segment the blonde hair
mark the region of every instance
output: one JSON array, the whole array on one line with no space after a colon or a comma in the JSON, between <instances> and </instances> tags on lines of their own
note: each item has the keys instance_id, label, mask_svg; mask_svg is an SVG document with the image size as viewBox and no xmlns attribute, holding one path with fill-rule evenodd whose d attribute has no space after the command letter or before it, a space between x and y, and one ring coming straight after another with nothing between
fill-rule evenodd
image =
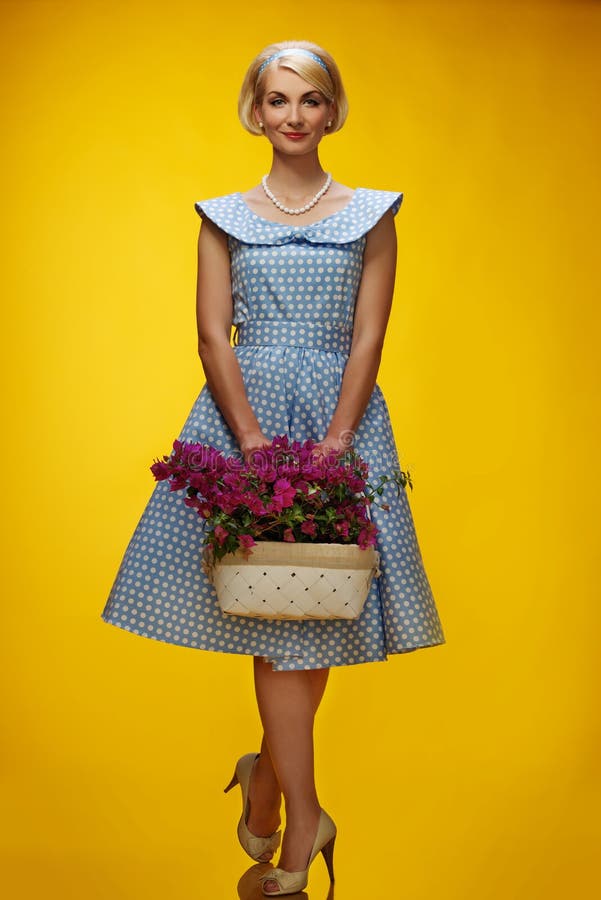
<instances>
[{"instance_id":1,"label":"blonde hair","mask_svg":"<svg viewBox=\"0 0 601 900\"><path fill-rule=\"evenodd\" d=\"M332 124L327 130L327 135L340 130L348 114L348 102L337 64L331 55L316 43L302 41L284 41L268 45L254 58L247 71L243 82L238 101L238 114L243 127L253 135L262 135L263 133L256 120L253 109L255 104L259 104L263 101L265 77L272 64L267 65L259 75L259 70L263 62L279 51L287 51L273 62L280 68L287 68L293 71L323 94L327 101L335 101L336 105L332 118ZM319 56L327 66L328 72L315 60L303 53L294 53L295 49L309 50Z\"/></svg>"}]
</instances>

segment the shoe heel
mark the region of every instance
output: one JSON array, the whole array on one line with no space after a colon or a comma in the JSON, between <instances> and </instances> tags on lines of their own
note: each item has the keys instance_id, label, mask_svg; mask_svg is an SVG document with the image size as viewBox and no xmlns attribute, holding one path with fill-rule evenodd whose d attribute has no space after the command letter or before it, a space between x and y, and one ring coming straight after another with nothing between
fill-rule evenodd
<instances>
[{"instance_id":1,"label":"shoe heel","mask_svg":"<svg viewBox=\"0 0 601 900\"><path fill-rule=\"evenodd\" d=\"M333 860L334 846L336 838L336 834L322 849L322 852L328 871L331 883L334 883L334 873Z\"/></svg>"},{"instance_id":2,"label":"shoe heel","mask_svg":"<svg viewBox=\"0 0 601 900\"><path fill-rule=\"evenodd\" d=\"M230 782L224 789L224 793L228 792L239 783L239 780L236 771L235 771L231 781Z\"/></svg>"}]
</instances>

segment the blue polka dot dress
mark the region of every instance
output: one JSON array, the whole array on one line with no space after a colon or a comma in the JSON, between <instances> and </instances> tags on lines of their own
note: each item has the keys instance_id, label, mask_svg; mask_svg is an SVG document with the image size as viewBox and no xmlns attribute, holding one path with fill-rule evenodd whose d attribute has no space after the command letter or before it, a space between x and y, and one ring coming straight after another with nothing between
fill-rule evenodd
<instances>
[{"instance_id":1,"label":"blue polka dot dress","mask_svg":"<svg viewBox=\"0 0 601 900\"><path fill-rule=\"evenodd\" d=\"M183 502L184 492L170 492L168 481L157 482L127 547L101 617L106 622L141 636L191 648L264 657L277 671L321 668L387 660L388 656L446 643L420 551L406 491L387 484L380 500L390 504L390 512L372 506L372 516L378 528L381 576L374 579L362 614L358 620L264 620L221 613L212 585L199 565L204 521ZM336 406L352 336L354 305L360 283L367 233L389 208L397 214L404 194L358 187L346 207L312 224L274 223L255 214L238 192L194 203L199 216L211 218L226 234L230 253L234 314L234 350L240 365L249 401L266 437L287 434L291 440L323 439ZM387 405L377 384L355 434L354 446L369 465L372 480L400 466ZM240 449L206 384L198 395L178 437L182 440L212 444L230 455Z\"/></svg>"}]
</instances>

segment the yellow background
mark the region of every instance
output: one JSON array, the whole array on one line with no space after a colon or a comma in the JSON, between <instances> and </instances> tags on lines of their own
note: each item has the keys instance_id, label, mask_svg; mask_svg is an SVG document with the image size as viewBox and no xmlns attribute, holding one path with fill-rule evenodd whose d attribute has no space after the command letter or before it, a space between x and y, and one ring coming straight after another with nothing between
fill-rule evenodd
<instances>
[{"instance_id":1,"label":"yellow background","mask_svg":"<svg viewBox=\"0 0 601 900\"><path fill-rule=\"evenodd\" d=\"M316 727L318 780L322 802L338 822L336 900L592 897L597 879L600 804L598 371L599 319L599 127L601 4L593 2L261 2L257 3L2 1L2 117L4 476L3 722L1 876L12 898L233 898L249 862L234 838L240 793L222 795L237 756L259 746L249 658L193 651L137 637L102 622L99 616L127 543L154 486L149 464L168 451L204 381L196 349L194 301L198 220L193 201L253 186L270 166L269 144L242 131L235 114L238 89L251 57L270 41L304 37L327 47L339 62L352 107L345 128L322 143L322 164L344 184L405 191L397 223L399 254L396 294L379 381L388 399L402 462L414 475L410 504L448 643L379 664L334 670ZM312 870L309 897L326 899L326 869L319 859Z\"/></svg>"}]
</instances>

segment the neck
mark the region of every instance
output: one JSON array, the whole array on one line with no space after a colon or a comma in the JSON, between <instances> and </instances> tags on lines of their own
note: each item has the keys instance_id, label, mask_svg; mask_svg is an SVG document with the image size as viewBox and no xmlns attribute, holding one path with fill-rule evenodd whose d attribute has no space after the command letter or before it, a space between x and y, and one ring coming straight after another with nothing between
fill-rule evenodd
<instances>
[{"instance_id":1,"label":"neck","mask_svg":"<svg viewBox=\"0 0 601 900\"><path fill-rule=\"evenodd\" d=\"M293 156L281 154L274 150L272 164L268 177L269 187L278 198L288 201L293 205L318 191L325 181L326 173L320 163L317 153L309 153L303 156Z\"/></svg>"}]
</instances>

